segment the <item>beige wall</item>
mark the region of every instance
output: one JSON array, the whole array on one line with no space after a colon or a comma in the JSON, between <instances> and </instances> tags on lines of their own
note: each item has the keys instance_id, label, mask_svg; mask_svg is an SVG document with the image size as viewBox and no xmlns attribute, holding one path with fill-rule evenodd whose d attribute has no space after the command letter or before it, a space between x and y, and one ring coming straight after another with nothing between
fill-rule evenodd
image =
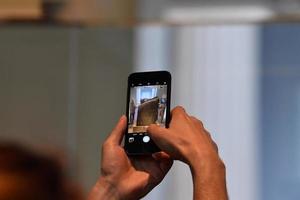
<instances>
[{"instance_id":1,"label":"beige wall","mask_svg":"<svg viewBox=\"0 0 300 200\"><path fill-rule=\"evenodd\" d=\"M125 0L127 1L121 0L68 0L57 16L57 18L63 21L71 23L77 22L85 24L106 24L129 25L135 22L136 4L136 0Z\"/></svg>"},{"instance_id":2,"label":"beige wall","mask_svg":"<svg viewBox=\"0 0 300 200\"><path fill-rule=\"evenodd\" d=\"M95 172L98 172L100 160L100 146L103 140L114 126L120 116L125 112L126 100L127 77L132 65L132 33L130 30L116 29L89 29L81 32L79 39L79 47L80 45L79 58L79 86L78 135L78 153L80 174L80 178L87 187L91 186L96 179Z\"/></svg>"},{"instance_id":3,"label":"beige wall","mask_svg":"<svg viewBox=\"0 0 300 200\"><path fill-rule=\"evenodd\" d=\"M69 174L82 183L87 190L94 182L98 175L100 156L100 145L111 129L118 118L125 110L126 78L132 66L132 31L128 29L104 28L61 28L53 26L5 26L0 28L0 141L9 140L20 142L40 150L47 150L66 154L71 164Z\"/></svg>"},{"instance_id":4,"label":"beige wall","mask_svg":"<svg viewBox=\"0 0 300 200\"><path fill-rule=\"evenodd\" d=\"M26 144L38 146L52 144L59 148L65 148L66 135L67 129L67 105L68 101L67 97L68 61L68 36L69 34L67 29L29 27L25 29L21 27L11 27L7 28L1 27L0 34L0 119L0 133L1 139L6 138L16 140Z\"/></svg>"},{"instance_id":5,"label":"beige wall","mask_svg":"<svg viewBox=\"0 0 300 200\"><path fill-rule=\"evenodd\" d=\"M42 14L41 5L41 0L0 0L0 20L5 19L21 19L19 18L26 19L31 19L36 18L34 19L40 18Z\"/></svg>"}]
</instances>

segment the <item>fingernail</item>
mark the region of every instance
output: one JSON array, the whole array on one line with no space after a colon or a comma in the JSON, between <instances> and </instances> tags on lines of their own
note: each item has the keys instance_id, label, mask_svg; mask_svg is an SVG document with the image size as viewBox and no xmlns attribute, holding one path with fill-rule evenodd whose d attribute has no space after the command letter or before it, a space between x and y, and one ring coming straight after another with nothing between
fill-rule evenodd
<instances>
[{"instance_id":1,"label":"fingernail","mask_svg":"<svg viewBox=\"0 0 300 200\"><path fill-rule=\"evenodd\" d=\"M152 158L156 160L157 160L157 156L154 154L152 154Z\"/></svg>"},{"instance_id":2,"label":"fingernail","mask_svg":"<svg viewBox=\"0 0 300 200\"><path fill-rule=\"evenodd\" d=\"M119 122L120 122L126 119L126 116L124 115L122 115L119 120Z\"/></svg>"}]
</instances>

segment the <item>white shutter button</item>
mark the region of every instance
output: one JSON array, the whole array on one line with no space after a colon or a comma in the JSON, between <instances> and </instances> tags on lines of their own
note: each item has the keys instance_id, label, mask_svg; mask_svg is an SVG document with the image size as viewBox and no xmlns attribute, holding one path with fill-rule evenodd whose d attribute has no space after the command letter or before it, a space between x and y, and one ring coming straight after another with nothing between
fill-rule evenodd
<instances>
[{"instance_id":1,"label":"white shutter button","mask_svg":"<svg viewBox=\"0 0 300 200\"><path fill-rule=\"evenodd\" d=\"M150 141L150 137L148 136L144 136L143 138L143 142L146 143L148 143Z\"/></svg>"}]
</instances>

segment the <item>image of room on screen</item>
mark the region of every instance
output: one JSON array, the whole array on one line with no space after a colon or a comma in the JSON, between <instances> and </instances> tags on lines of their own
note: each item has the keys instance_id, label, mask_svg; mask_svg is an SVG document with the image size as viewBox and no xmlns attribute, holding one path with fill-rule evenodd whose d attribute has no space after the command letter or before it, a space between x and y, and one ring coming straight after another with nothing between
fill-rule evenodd
<instances>
[{"instance_id":1,"label":"image of room on screen","mask_svg":"<svg viewBox=\"0 0 300 200\"><path fill-rule=\"evenodd\" d=\"M130 94L128 118L128 133L146 133L147 127L151 124L156 124L162 127L165 127L166 117L167 95L167 85L150 85L148 86L143 86L131 87Z\"/></svg>"}]
</instances>

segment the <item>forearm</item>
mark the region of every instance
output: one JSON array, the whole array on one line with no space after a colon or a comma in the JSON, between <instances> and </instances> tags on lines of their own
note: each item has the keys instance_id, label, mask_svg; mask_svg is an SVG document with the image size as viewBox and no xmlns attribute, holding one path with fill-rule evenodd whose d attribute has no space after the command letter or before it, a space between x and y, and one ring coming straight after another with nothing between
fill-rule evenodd
<instances>
[{"instance_id":1,"label":"forearm","mask_svg":"<svg viewBox=\"0 0 300 200\"><path fill-rule=\"evenodd\" d=\"M89 195L88 200L118 200L121 198L118 198L118 194L115 188L108 182L103 179L100 178L97 182L95 186L93 188Z\"/></svg>"},{"instance_id":2,"label":"forearm","mask_svg":"<svg viewBox=\"0 0 300 200\"><path fill-rule=\"evenodd\" d=\"M191 170L193 179L194 189L193 187L194 195L194 200L228 200L226 185L226 182L225 167L221 160L217 160L211 162L195 164L191 166Z\"/></svg>"}]
</instances>

